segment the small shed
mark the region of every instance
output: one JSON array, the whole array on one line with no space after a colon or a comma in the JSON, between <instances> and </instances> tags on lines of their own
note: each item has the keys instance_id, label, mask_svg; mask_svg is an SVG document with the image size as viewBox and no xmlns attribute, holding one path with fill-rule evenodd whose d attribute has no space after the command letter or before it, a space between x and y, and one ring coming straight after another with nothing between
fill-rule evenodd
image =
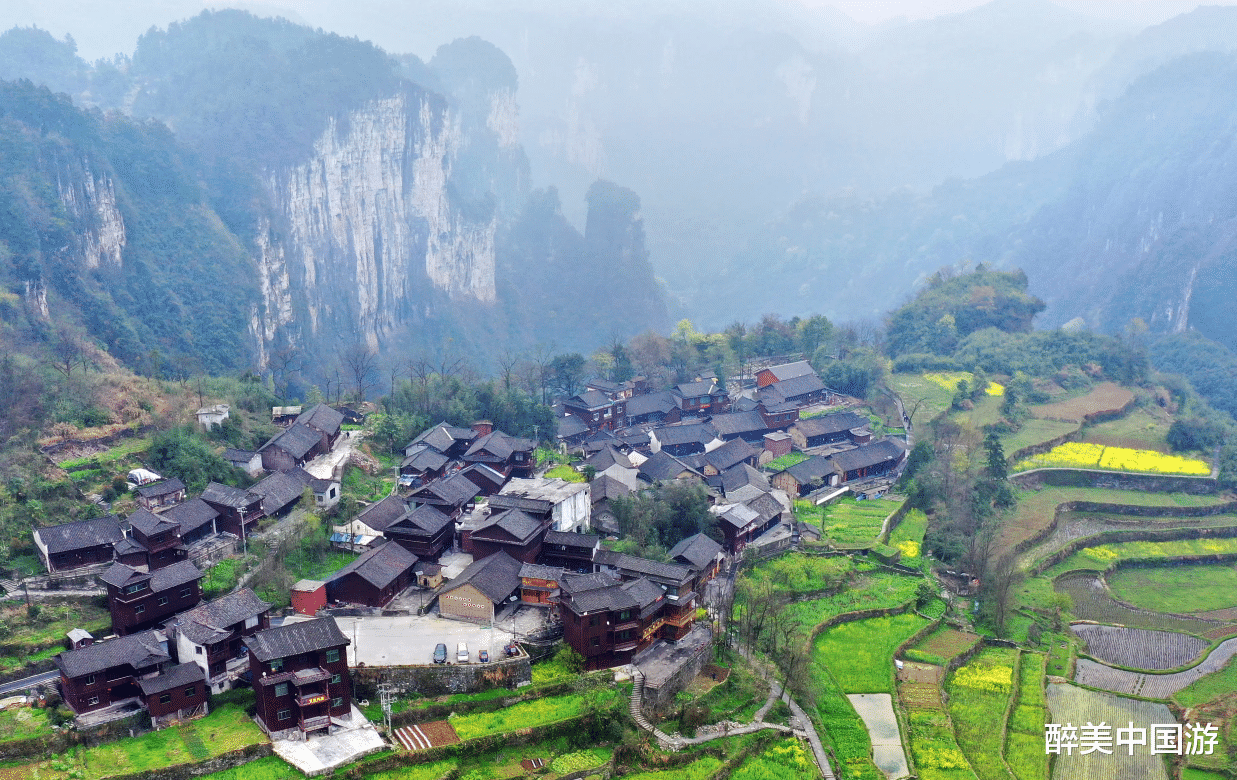
<instances>
[{"instance_id":1,"label":"small shed","mask_svg":"<svg viewBox=\"0 0 1237 780\"><path fill-rule=\"evenodd\" d=\"M292 607L297 613L313 616L321 609L325 607L327 600L326 582L314 580L305 579L297 582L292 588L290 594Z\"/></svg>"},{"instance_id":2,"label":"small shed","mask_svg":"<svg viewBox=\"0 0 1237 780\"><path fill-rule=\"evenodd\" d=\"M93 644L94 638L88 631L80 628L75 628L67 632L67 638L69 649L74 650Z\"/></svg>"},{"instance_id":3,"label":"small shed","mask_svg":"<svg viewBox=\"0 0 1237 780\"><path fill-rule=\"evenodd\" d=\"M202 407L197 410L196 414L198 422L204 429L209 430L216 426L221 426L226 419L228 419L230 412L230 408L228 404L218 404L210 406Z\"/></svg>"}]
</instances>

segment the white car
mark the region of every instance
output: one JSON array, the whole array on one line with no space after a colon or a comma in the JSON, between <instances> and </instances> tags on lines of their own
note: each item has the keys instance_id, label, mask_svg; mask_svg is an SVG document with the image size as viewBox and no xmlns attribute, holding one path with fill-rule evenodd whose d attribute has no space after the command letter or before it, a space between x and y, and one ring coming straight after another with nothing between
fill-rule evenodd
<instances>
[{"instance_id":1,"label":"white car","mask_svg":"<svg viewBox=\"0 0 1237 780\"><path fill-rule=\"evenodd\" d=\"M457 646L457 663L469 663L469 651L465 642L460 642Z\"/></svg>"}]
</instances>

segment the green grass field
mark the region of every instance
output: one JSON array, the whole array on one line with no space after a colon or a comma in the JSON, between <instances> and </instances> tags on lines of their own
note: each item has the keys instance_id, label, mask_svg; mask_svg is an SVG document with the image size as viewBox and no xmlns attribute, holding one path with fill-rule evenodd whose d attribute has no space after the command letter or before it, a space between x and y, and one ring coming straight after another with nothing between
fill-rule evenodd
<instances>
[{"instance_id":1,"label":"green grass field","mask_svg":"<svg viewBox=\"0 0 1237 780\"><path fill-rule=\"evenodd\" d=\"M800 780L820 775L809 749L792 738L784 738L768 746L761 754L747 758L741 766L729 775L730 780Z\"/></svg>"},{"instance_id":2,"label":"green grass field","mask_svg":"<svg viewBox=\"0 0 1237 780\"><path fill-rule=\"evenodd\" d=\"M908 660L943 666L949 661L970 649L981 640L978 635L961 632L943 624L908 650L905 655Z\"/></svg>"},{"instance_id":3,"label":"green grass field","mask_svg":"<svg viewBox=\"0 0 1237 780\"><path fill-rule=\"evenodd\" d=\"M924 378L919 374L893 374L888 379L889 386L901 397L907 414L912 416L912 423L917 426L925 424L950 408L952 401L953 392Z\"/></svg>"},{"instance_id":4,"label":"green grass field","mask_svg":"<svg viewBox=\"0 0 1237 780\"><path fill-rule=\"evenodd\" d=\"M791 552L761 563L742 575L745 579L770 583L778 592L795 593L804 593L823 590L837 586L844 581L854 568L852 560L846 556L832 557L814 556Z\"/></svg>"},{"instance_id":5,"label":"green grass field","mask_svg":"<svg viewBox=\"0 0 1237 780\"><path fill-rule=\"evenodd\" d=\"M871 759L871 742L865 726L827 668L813 658L808 685L812 693L811 699L815 702L815 722L822 739L840 763L841 775L846 778L859 778L863 780L883 780L884 776Z\"/></svg>"},{"instance_id":6,"label":"green grass field","mask_svg":"<svg viewBox=\"0 0 1237 780\"><path fill-rule=\"evenodd\" d=\"M1122 569L1110 574L1106 579L1114 596L1135 606L1160 612L1189 613L1200 612L1237 606L1237 566L1230 564L1202 564Z\"/></svg>"},{"instance_id":7,"label":"green grass field","mask_svg":"<svg viewBox=\"0 0 1237 780\"><path fill-rule=\"evenodd\" d=\"M1176 558L1222 554L1237 554L1237 539L1229 538L1213 539L1192 539L1163 542L1123 542L1086 547L1044 572L1044 577L1055 578L1070 571L1081 570L1105 571L1121 561L1170 561Z\"/></svg>"},{"instance_id":8,"label":"green grass field","mask_svg":"<svg viewBox=\"0 0 1237 780\"><path fill-rule=\"evenodd\" d=\"M804 461L809 459L808 455L798 451L794 451L770 461L765 467L765 469L774 472L779 472Z\"/></svg>"},{"instance_id":9,"label":"green grass field","mask_svg":"<svg viewBox=\"0 0 1237 780\"><path fill-rule=\"evenodd\" d=\"M1127 447L1137 449L1149 449L1167 453L1171 451L1166 439L1167 433L1172 422L1168 414L1159 409L1156 414L1140 408L1133 410L1124 417L1100 423L1087 427L1081 440L1112 446Z\"/></svg>"},{"instance_id":10,"label":"green grass field","mask_svg":"<svg viewBox=\"0 0 1237 780\"><path fill-rule=\"evenodd\" d=\"M566 696L550 697L519 703L496 712L476 713L457 717L450 720L461 740L553 723L579 716L585 712L586 704L584 695L571 694ZM614 689L607 689L601 693L607 703L619 695Z\"/></svg>"},{"instance_id":11,"label":"green grass field","mask_svg":"<svg viewBox=\"0 0 1237 780\"><path fill-rule=\"evenodd\" d=\"M269 756L249 763L237 768L209 774L202 777L212 780L301 780L304 776L295 768L277 756Z\"/></svg>"},{"instance_id":12,"label":"green grass field","mask_svg":"<svg viewBox=\"0 0 1237 780\"><path fill-rule=\"evenodd\" d=\"M1172 698L1183 707L1196 707L1216 700L1237 693L1237 659L1232 659L1218 671L1201 678L1189 686L1176 693Z\"/></svg>"},{"instance_id":13,"label":"green grass field","mask_svg":"<svg viewBox=\"0 0 1237 780\"><path fill-rule=\"evenodd\" d=\"M11 709L0 711L0 743L28 739L52 734L46 709L26 707L16 707Z\"/></svg>"},{"instance_id":14,"label":"green grass field","mask_svg":"<svg viewBox=\"0 0 1237 780\"><path fill-rule=\"evenodd\" d=\"M904 564L919 558L923 540L929 520L922 510L915 509L907 512L899 524L890 532L888 544L901 552Z\"/></svg>"},{"instance_id":15,"label":"green grass field","mask_svg":"<svg viewBox=\"0 0 1237 780\"><path fill-rule=\"evenodd\" d=\"M1073 431L1077 430L1078 426L1074 423L1043 419L1031 418L1026 420L1018 431L1001 436L1002 447L1007 456L1012 456L1021 449L1050 441Z\"/></svg>"},{"instance_id":16,"label":"green grass field","mask_svg":"<svg viewBox=\"0 0 1237 780\"><path fill-rule=\"evenodd\" d=\"M820 511L818 515L821 531L838 547L858 547L869 546L875 542L880 535L884 520L898 508L899 502L885 499L866 500L860 501L847 497L826 506L815 508Z\"/></svg>"},{"instance_id":17,"label":"green grass field","mask_svg":"<svg viewBox=\"0 0 1237 780\"><path fill-rule=\"evenodd\" d=\"M545 476L549 478L555 478L574 483L582 483L586 482L585 476L570 465L558 465L546 472Z\"/></svg>"},{"instance_id":18,"label":"green grass field","mask_svg":"<svg viewBox=\"0 0 1237 780\"><path fill-rule=\"evenodd\" d=\"M0 607L0 624L8 630L4 642L20 652L0 660L0 664L11 660L18 667L26 661L24 657L49 648L62 649L66 632L77 627L84 628L96 636L105 634L111 623L110 614L106 608L98 606L92 598L81 598L67 597L62 599L45 599L34 602L37 609L32 613L23 602L11 601Z\"/></svg>"},{"instance_id":19,"label":"green grass field","mask_svg":"<svg viewBox=\"0 0 1237 780\"><path fill-rule=\"evenodd\" d=\"M659 771L641 772L624 776L624 780L708 780L713 777L722 766L722 762L717 758L710 756L706 756L689 764L672 769Z\"/></svg>"},{"instance_id":20,"label":"green grass field","mask_svg":"<svg viewBox=\"0 0 1237 780\"><path fill-rule=\"evenodd\" d=\"M966 664L951 674L945 685L950 698L948 707L958 743L980 780L1009 780L1010 774L1001 761L1002 746L1000 725L1004 720L1009 699L1013 691L1013 673L1018 651L1004 648L989 647L980 651Z\"/></svg>"},{"instance_id":21,"label":"green grass field","mask_svg":"<svg viewBox=\"0 0 1237 780\"><path fill-rule=\"evenodd\" d=\"M893 693L892 658L898 646L930 623L912 612L899 615L872 618L845 623L833 627L821 633L814 642L813 651L814 660L830 670L839 683L844 693Z\"/></svg>"},{"instance_id":22,"label":"green grass field","mask_svg":"<svg viewBox=\"0 0 1237 780\"><path fill-rule=\"evenodd\" d=\"M1005 758L1018 780L1048 780L1048 763L1044 748L1044 729L1045 717L1043 684L1046 665L1046 656L1036 653L1022 653L1020 662L1016 704L1011 713L1007 728Z\"/></svg>"},{"instance_id":23,"label":"green grass field","mask_svg":"<svg viewBox=\"0 0 1237 780\"><path fill-rule=\"evenodd\" d=\"M806 633L827 619L848 612L860 610L896 607L914 599L921 578L882 572L870 572L858 576L846 591L831 597L807 600L791 604L784 611L783 618L798 623L801 633Z\"/></svg>"},{"instance_id":24,"label":"green grass field","mask_svg":"<svg viewBox=\"0 0 1237 780\"><path fill-rule=\"evenodd\" d=\"M909 740L913 759L919 777L923 780L976 780L976 775L959 746L945 713L941 711L928 709L917 709L909 712L907 718L909 725Z\"/></svg>"},{"instance_id":25,"label":"green grass field","mask_svg":"<svg viewBox=\"0 0 1237 780\"><path fill-rule=\"evenodd\" d=\"M1075 646L1072 638L1055 635L1050 638L1049 653L1047 658L1046 675L1069 678L1072 667Z\"/></svg>"}]
</instances>

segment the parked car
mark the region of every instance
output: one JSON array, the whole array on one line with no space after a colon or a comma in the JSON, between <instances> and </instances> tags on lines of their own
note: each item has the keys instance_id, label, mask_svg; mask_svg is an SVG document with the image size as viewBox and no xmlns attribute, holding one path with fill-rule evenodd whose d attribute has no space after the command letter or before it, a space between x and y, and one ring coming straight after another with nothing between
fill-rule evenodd
<instances>
[{"instance_id":1,"label":"parked car","mask_svg":"<svg viewBox=\"0 0 1237 780\"><path fill-rule=\"evenodd\" d=\"M478 659L480 663L486 663L490 661L488 650L483 649L478 652Z\"/></svg>"},{"instance_id":2,"label":"parked car","mask_svg":"<svg viewBox=\"0 0 1237 780\"><path fill-rule=\"evenodd\" d=\"M447 660L447 647L445 643L438 643L433 654L433 662L437 664L445 664Z\"/></svg>"},{"instance_id":3,"label":"parked car","mask_svg":"<svg viewBox=\"0 0 1237 780\"><path fill-rule=\"evenodd\" d=\"M457 663L469 663L469 651L465 642L459 642L457 648L457 653L456 657Z\"/></svg>"}]
</instances>

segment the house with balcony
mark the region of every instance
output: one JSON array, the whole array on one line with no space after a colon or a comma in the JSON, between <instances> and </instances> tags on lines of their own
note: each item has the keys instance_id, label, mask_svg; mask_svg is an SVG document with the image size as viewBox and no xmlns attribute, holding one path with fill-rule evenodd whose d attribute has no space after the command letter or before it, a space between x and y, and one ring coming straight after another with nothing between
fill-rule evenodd
<instances>
[{"instance_id":1,"label":"house with balcony","mask_svg":"<svg viewBox=\"0 0 1237 780\"><path fill-rule=\"evenodd\" d=\"M671 602L664 587L642 577L624 581L611 572L580 575L564 574L560 583L559 612L564 630L564 640L585 658L585 668L592 670L612 667L630 663L634 656L662 638L678 638L680 629L674 623L683 623L689 632L694 619L694 606L687 617L679 616L679 608Z\"/></svg>"},{"instance_id":2,"label":"house with balcony","mask_svg":"<svg viewBox=\"0 0 1237 780\"><path fill-rule=\"evenodd\" d=\"M200 581L204 574L191 561L183 560L149 573L122 563L114 563L100 578L107 588L109 609L111 614L113 633L123 636L159 626L174 615L197 606L201 601Z\"/></svg>"},{"instance_id":3,"label":"house with balcony","mask_svg":"<svg viewBox=\"0 0 1237 780\"><path fill-rule=\"evenodd\" d=\"M246 641L256 704L255 722L273 739L302 739L312 733L325 731L329 733L338 722L351 720L352 702L346 649L350 642L341 632L332 618L327 617L293 623L257 632Z\"/></svg>"},{"instance_id":4,"label":"house with balcony","mask_svg":"<svg viewBox=\"0 0 1237 780\"><path fill-rule=\"evenodd\" d=\"M626 406L628 400L620 395L616 398L611 395L595 389L590 389L563 401L563 411L582 421L591 430L612 430L625 427L627 423Z\"/></svg>"},{"instance_id":5,"label":"house with balcony","mask_svg":"<svg viewBox=\"0 0 1237 780\"><path fill-rule=\"evenodd\" d=\"M201 670L203 679L212 692L228 691L250 669L246 639L259 631L269 628L269 612L272 605L258 598L250 588L242 589L178 614L164 624L169 650L179 662L196 664Z\"/></svg>"},{"instance_id":6,"label":"house with balcony","mask_svg":"<svg viewBox=\"0 0 1237 780\"><path fill-rule=\"evenodd\" d=\"M140 564L146 566L150 572L187 559L187 548L183 542L179 523L165 516L157 515L146 509L138 509L128 517L132 546L138 548L136 557L141 557ZM128 563L127 556L121 556L121 562Z\"/></svg>"},{"instance_id":7,"label":"house with balcony","mask_svg":"<svg viewBox=\"0 0 1237 780\"><path fill-rule=\"evenodd\" d=\"M199 498L219 513L216 523L217 530L222 533L230 533L239 538L247 538L263 515L261 506L263 497L255 493L231 487L217 482L210 482Z\"/></svg>"}]
</instances>

